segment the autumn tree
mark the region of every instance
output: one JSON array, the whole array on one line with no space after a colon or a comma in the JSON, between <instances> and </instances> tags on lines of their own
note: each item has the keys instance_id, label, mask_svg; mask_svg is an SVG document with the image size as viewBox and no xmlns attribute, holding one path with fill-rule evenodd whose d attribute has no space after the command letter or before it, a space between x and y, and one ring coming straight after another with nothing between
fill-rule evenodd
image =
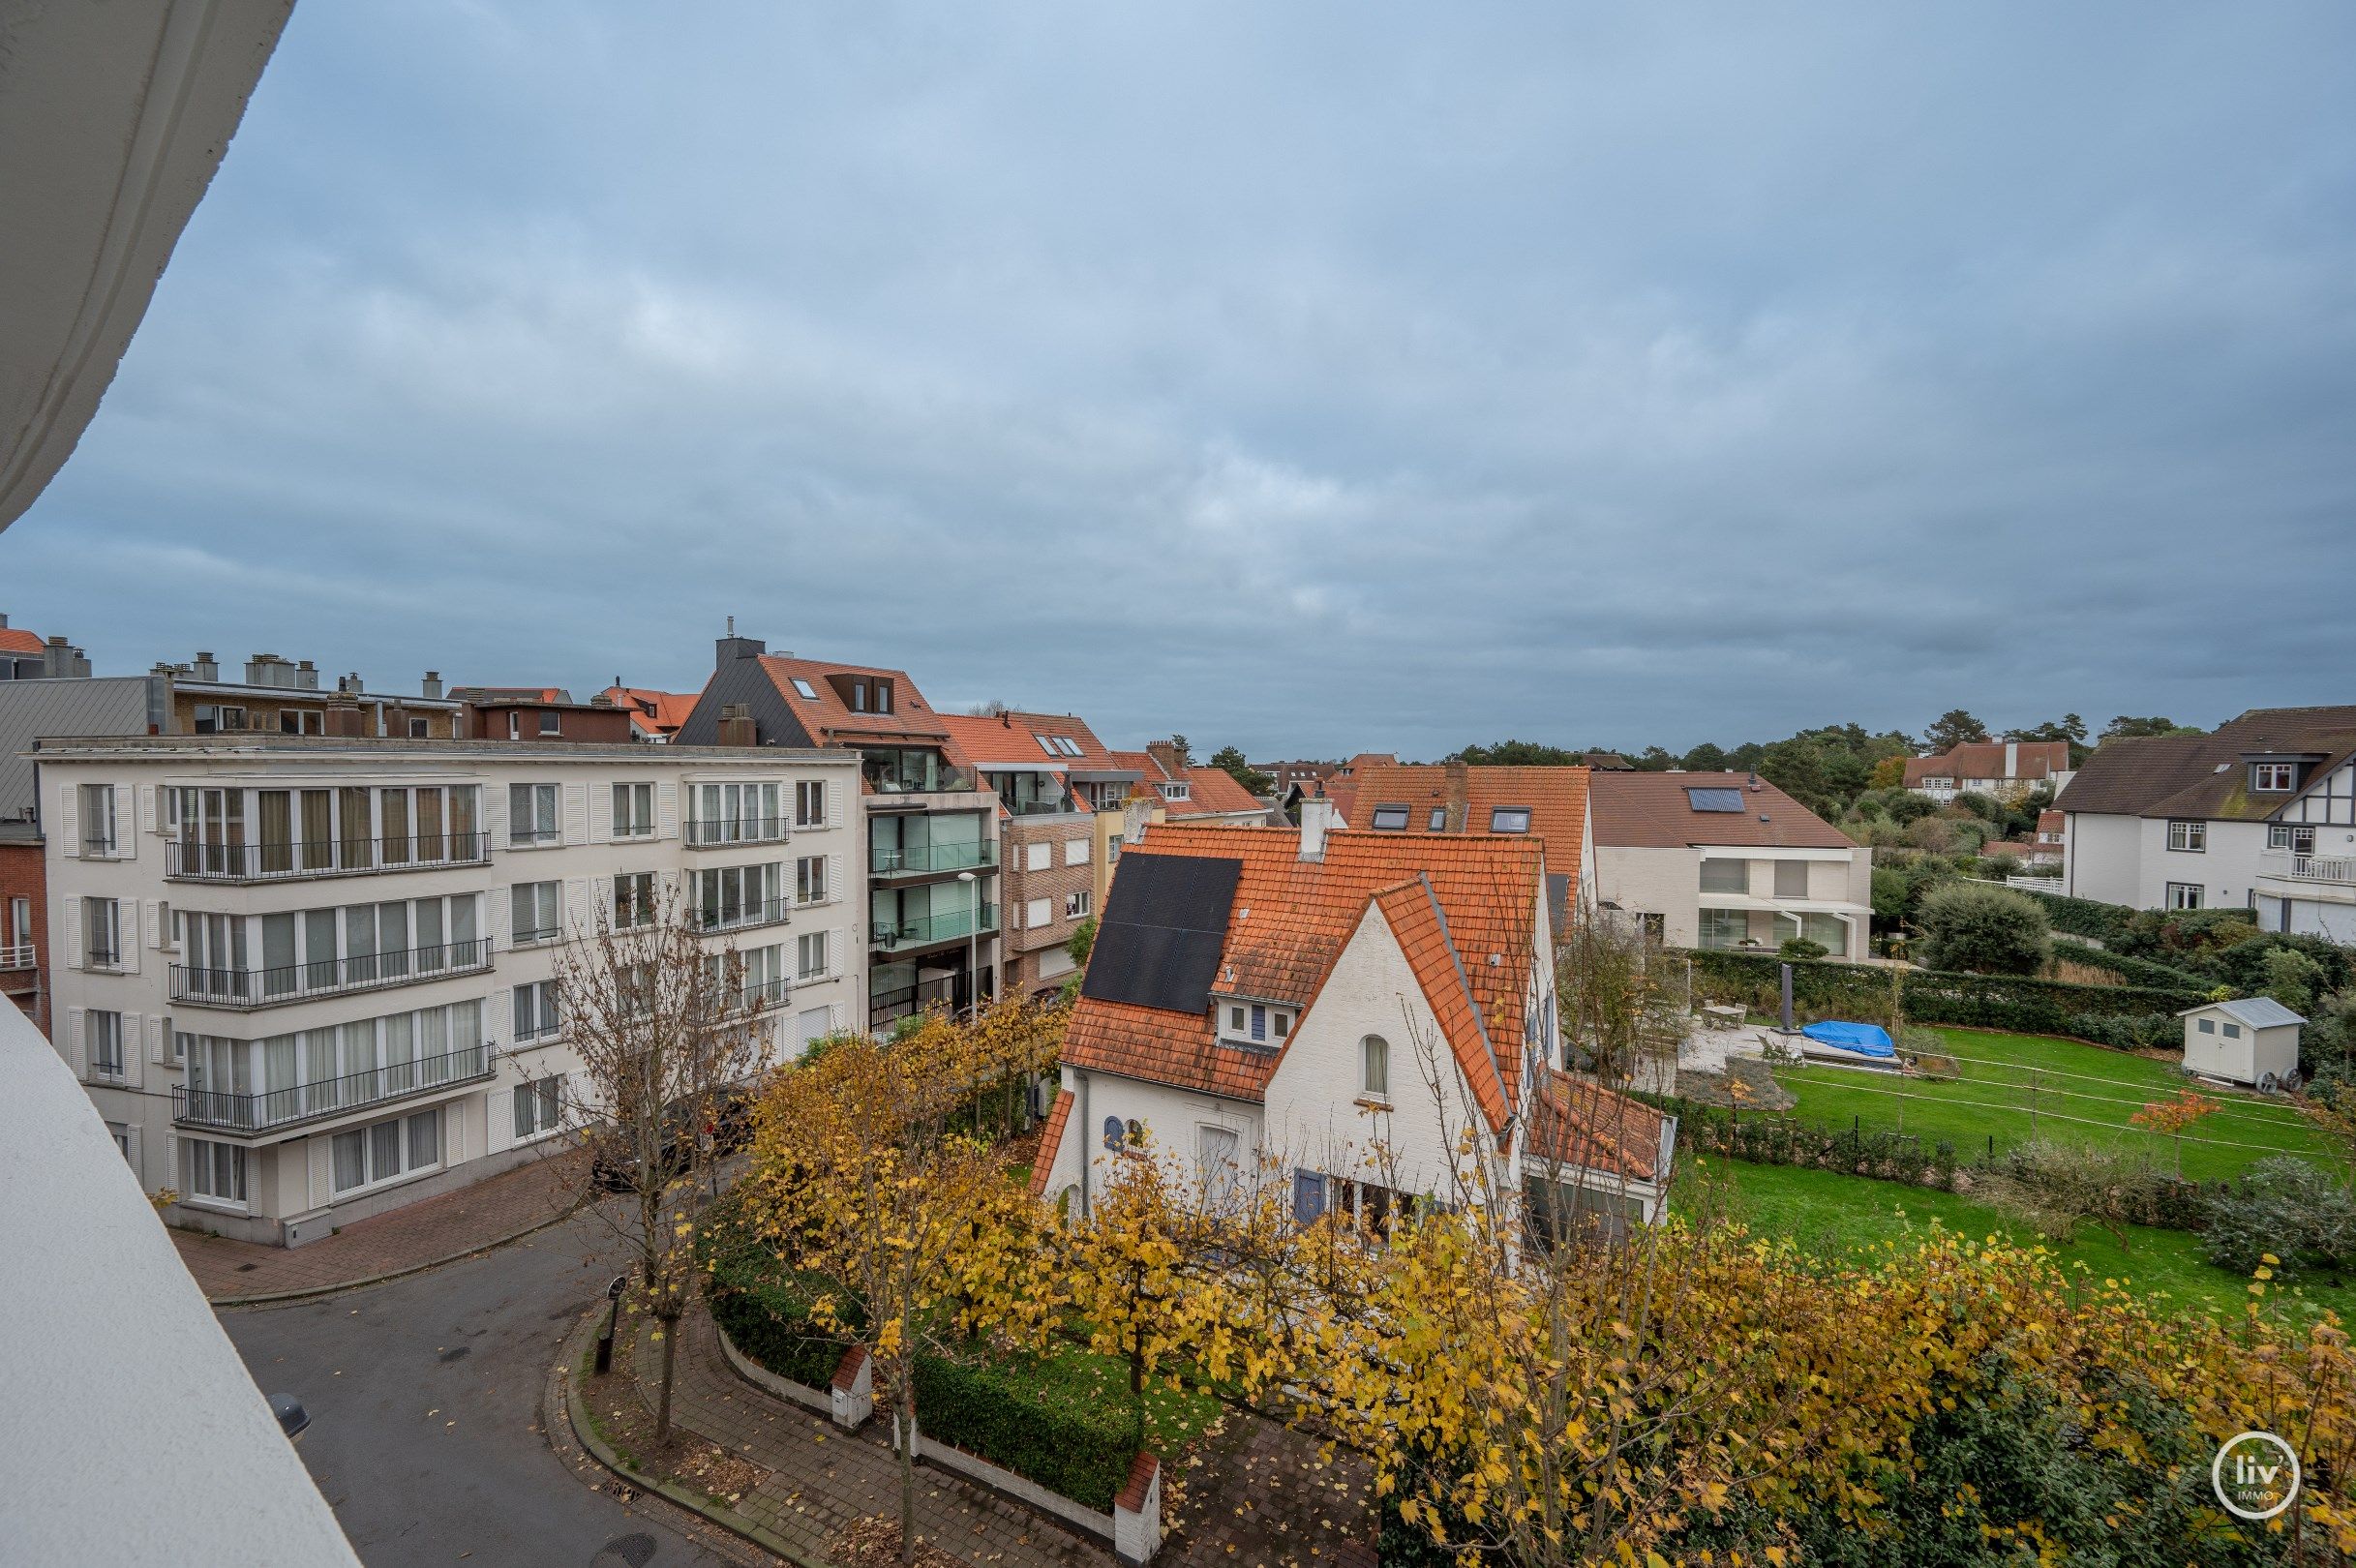
<instances>
[{"instance_id":1,"label":"autumn tree","mask_svg":"<svg viewBox=\"0 0 2356 1568\"><path fill-rule=\"evenodd\" d=\"M1556 993L1565 1040L1581 1066L1610 1083L1625 1080L1644 1059L1675 1058L1684 1034L1688 1005L1679 972L1674 976L1636 917L1586 905L1556 938ZM1538 1041L1550 1063L1563 1059L1556 1040Z\"/></svg>"},{"instance_id":2,"label":"autumn tree","mask_svg":"<svg viewBox=\"0 0 2356 1568\"><path fill-rule=\"evenodd\" d=\"M773 1024L761 996L745 993L740 957L700 934L691 907L673 890L664 889L599 914L592 927L573 927L555 962L563 1040L581 1063L579 1104L553 1103L556 1079L518 1087L519 1103L530 1096L535 1119L566 1115L590 1152L590 1179L625 1187L632 1201L623 1207L589 1204L632 1248L644 1310L658 1323L663 1347L656 1438L669 1435L678 1325L693 1294L692 1218L699 1198L686 1180L700 1164L716 1159L713 1139L726 1097L758 1076L772 1055Z\"/></svg>"},{"instance_id":3,"label":"autumn tree","mask_svg":"<svg viewBox=\"0 0 2356 1568\"><path fill-rule=\"evenodd\" d=\"M2192 1090L2186 1090L2173 1098L2147 1103L2129 1117L2131 1124L2171 1137L2175 1152L2175 1174L2182 1179L2181 1144L2184 1132L2204 1118L2222 1109L2221 1105Z\"/></svg>"}]
</instances>

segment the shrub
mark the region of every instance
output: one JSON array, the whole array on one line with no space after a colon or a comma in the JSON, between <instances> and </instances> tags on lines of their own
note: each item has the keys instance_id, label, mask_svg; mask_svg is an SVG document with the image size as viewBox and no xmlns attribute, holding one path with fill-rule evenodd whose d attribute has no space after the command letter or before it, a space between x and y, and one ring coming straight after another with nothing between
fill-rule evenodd
<instances>
[{"instance_id":1,"label":"shrub","mask_svg":"<svg viewBox=\"0 0 2356 1568\"><path fill-rule=\"evenodd\" d=\"M2206 1244L2210 1258L2220 1267L2245 1275L2258 1268L2269 1253L2277 1259L2277 1272L2286 1278L2309 1269L2336 1269L2356 1254L2356 1199L2329 1174L2304 1160L2276 1156L2251 1165L2243 1184L2211 1196L2205 1209Z\"/></svg>"},{"instance_id":2,"label":"shrub","mask_svg":"<svg viewBox=\"0 0 2356 1568\"><path fill-rule=\"evenodd\" d=\"M2052 946L2054 960L2101 971L2130 984L2199 991L2214 985L2214 978L2148 959L2126 955L2057 937Z\"/></svg>"},{"instance_id":3,"label":"shrub","mask_svg":"<svg viewBox=\"0 0 2356 1568\"><path fill-rule=\"evenodd\" d=\"M1923 899L1918 920L1926 936L1924 959L1935 970L2022 975L2036 975L2051 958L2050 926L2044 914L2030 897L2013 890L1972 884L1940 887Z\"/></svg>"},{"instance_id":4,"label":"shrub","mask_svg":"<svg viewBox=\"0 0 2356 1568\"><path fill-rule=\"evenodd\" d=\"M2112 945L2125 934L2135 912L2120 906L2055 893L2038 892L2031 895L2046 913L2053 930Z\"/></svg>"},{"instance_id":5,"label":"shrub","mask_svg":"<svg viewBox=\"0 0 2356 1568\"><path fill-rule=\"evenodd\" d=\"M2314 958L2293 948L2276 947L2265 952L2263 960L2264 983L2259 993L2305 1016L2313 1010L2317 987L2324 978L2323 968Z\"/></svg>"},{"instance_id":6,"label":"shrub","mask_svg":"<svg viewBox=\"0 0 2356 1568\"><path fill-rule=\"evenodd\" d=\"M2065 1244L2072 1240L2080 1223L2096 1221L2124 1245L2127 1223L2148 1223L2164 1203L2160 1193L2171 1180L2133 1156L2078 1144L2040 1140L2011 1149L1987 1168L1975 1194L2032 1226L2044 1238Z\"/></svg>"},{"instance_id":7,"label":"shrub","mask_svg":"<svg viewBox=\"0 0 2356 1568\"><path fill-rule=\"evenodd\" d=\"M1804 937L1792 937L1784 940L1778 950L1779 959L1800 961L1821 959L1827 956L1830 950L1825 945Z\"/></svg>"},{"instance_id":8,"label":"shrub","mask_svg":"<svg viewBox=\"0 0 2356 1568\"><path fill-rule=\"evenodd\" d=\"M1133 1413L1126 1389L1104 1391L1090 1378L1073 1379L1054 1362L984 1361L927 1355L917 1358L916 1378L920 1430L935 1438L963 1448L1090 1508L1109 1513L1137 1452Z\"/></svg>"}]
</instances>

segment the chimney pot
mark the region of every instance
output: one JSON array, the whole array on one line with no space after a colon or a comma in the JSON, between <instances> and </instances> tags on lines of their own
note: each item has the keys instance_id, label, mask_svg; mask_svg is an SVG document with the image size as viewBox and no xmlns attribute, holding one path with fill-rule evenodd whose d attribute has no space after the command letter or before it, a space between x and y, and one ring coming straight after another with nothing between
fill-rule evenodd
<instances>
[{"instance_id":1,"label":"chimney pot","mask_svg":"<svg viewBox=\"0 0 2356 1568\"><path fill-rule=\"evenodd\" d=\"M1337 814L1331 801L1321 796L1305 799L1301 805L1299 859L1308 862L1322 861L1326 836L1337 825Z\"/></svg>"}]
</instances>

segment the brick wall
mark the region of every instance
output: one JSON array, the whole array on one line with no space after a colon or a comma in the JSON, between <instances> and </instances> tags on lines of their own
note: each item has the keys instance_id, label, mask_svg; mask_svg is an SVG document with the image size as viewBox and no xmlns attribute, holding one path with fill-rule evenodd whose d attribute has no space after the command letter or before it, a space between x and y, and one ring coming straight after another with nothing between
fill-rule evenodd
<instances>
[{"instance_id":1,"label":"brick wall","mask_svg":"<svg viewBox=\"0 0 2356 1568\"><path fill-rule=\"evenodd\" d=\"M1067 916L1069 894L1095 894L1095 832L1093 817L1073 815L1012 820L1004 826L1002 837L1002 942L1005 975L1003 995L1025 995L1059 984L1062 977L1042 979L1041 955L1060 951L1083 917ZM1035 929L1028 924L1031 901L1048 899L1049 922ZM1066 864L1066 842L1078 841L1088 846L1088 859L1079 864ZM1033 844L1045 845L1047 865L1042 870L1030 870L1030 849Z\"/></svg>"},{"instance_id":2,"label":"brick wall","mask_svg":"<svg viewBox=\"0 0 2356 1568\"><path fill-rule=\"evenodd\" d=\"M37 967L30 969L0 969L0 994L6 994L45 1034L48 1026L46 975L51 956L46 924L45 876L40 841L0 840L0 948L14 941L10 910L11 900L21 897L31 900L32 939L36 949Z\"/></svg>"}]
</instances>

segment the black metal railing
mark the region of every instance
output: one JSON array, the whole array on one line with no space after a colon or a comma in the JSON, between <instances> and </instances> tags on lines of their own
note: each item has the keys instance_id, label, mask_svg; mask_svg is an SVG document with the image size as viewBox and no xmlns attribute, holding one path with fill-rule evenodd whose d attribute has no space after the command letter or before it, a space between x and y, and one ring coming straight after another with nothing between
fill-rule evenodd
<instances>
[{"instance_id":1,"label":"black metal railing","mask_svg":"<svg viewBox=\"0 0 2356 1568\"><path fill-rule=\"evenodd\" d=\"M122 959L119 950L111 949L92 948L85 952L85 967L92 969L109 970L122 968Z\"/></svg>"},{"instance_id":2,"label":"black metal railing","mask_svg":"<svg viewBox=\"0 0 2356 1568\"><path fill-rule=\"evenodd\" d=\"M479 939L380 953L257 969L211 968L174 964L169 968L169 994L174 1001L242 1009L267 1007L324 996L431 980L490 967L489 939Z\"/></svg>"},{"instance_id":3,"label":"black metal railing","mask_svg":"<svg viewBox=\"0 0 2356 1568\"><path fill-rule=\"evenodd\" d=\"M409 871L456 865L481 865L488 860L489 838L485 832L430 834L228 844L183 838L166 844L166 877L175 880L245 883Z\"/></svg>"},{"instance_id":4,"label":"black metal railing","mask_svg":"<svg viewBox=\"0 0 2356 1568\"><path fill-rule=\"evenodd\" d=\"M117 840L110 834L93 834L85 836L83 843L83 854L92 858L114 858L118 852Z\"/></svg>"},{"instance_id":5,"label":"black metal railing","mask_svg":"<svg viewBox=\"0 0 2356 1568\"><path fill-rule=\"evenodd\" d=\"M701 820L691 820L683 825L684 842L691 847L775 842L788 837L789 822L784 816Z\"/></svg>"},{"instance_id":6,"label":"black metal railing","mask_svg":"<svg viewBox=\"0 0 2356 1568\"><path fill-rule=\"evenodd\" d=\"M793 904L790 898L780 897L768 900L757 900L738 906L724 904L716 907L699 907L690 912L690 921L699 932L710 933L786 923Z\"/></svg>"},{"instance_id":7,"label":"black metal railing","mask_svg":"<svg viewBox=\"0 0 2356 1568\"><path fill-rule=\"evenodd\" d=\"M783 977L753 982L741 987L736 998L736 1006L741 1011L756 1012L775 1008L782 1004L789 992L789 983Z\"/></svg>"},{"instance_id":8,"label":"black metal railing","mask_svg":"<svg viewBox=\"0 0 2356 1568\"><path fill-rule=\"evenodd\" d=\"M174 1086L173 1121L185 1125L250 1132L281 1127L477 1081L494 1075L495 1058L488 1044L477 1044L438 1056L382 1066L320 1081L257 1093L219 1091L184 1085Z\"/></svg>"}]
</instances>

